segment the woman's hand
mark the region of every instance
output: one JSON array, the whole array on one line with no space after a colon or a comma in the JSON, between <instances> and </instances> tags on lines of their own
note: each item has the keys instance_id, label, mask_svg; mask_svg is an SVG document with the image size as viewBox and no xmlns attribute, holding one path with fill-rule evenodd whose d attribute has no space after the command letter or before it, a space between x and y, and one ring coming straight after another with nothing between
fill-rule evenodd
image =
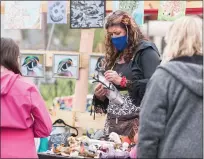
<instances>
[{"instance_id":1,"label":"woman's hand","mask_svg":"<svg viewBox=\"0 0 204 159\"><path fill-rule=\"evenodd\" d=\"M117 85L120 85L120 83L122 79L122 77L118 75L119 74L115 71L109 70L104 73L106 80L109 80L107 81L112 82Z\"/></svg>"},{"instance_id":2,"label":"woman's hand","mask_svg":"<svg viewBox=\"0 0 204 159\"><path fill-rule=\"evenodd\" d=\"M106 95L108 90L104 88L102 84L101 83L97 84L97 85L94 92L95 96L99 99L103 101L105 99L105 95Z\"/></svg>"}]
</instances>

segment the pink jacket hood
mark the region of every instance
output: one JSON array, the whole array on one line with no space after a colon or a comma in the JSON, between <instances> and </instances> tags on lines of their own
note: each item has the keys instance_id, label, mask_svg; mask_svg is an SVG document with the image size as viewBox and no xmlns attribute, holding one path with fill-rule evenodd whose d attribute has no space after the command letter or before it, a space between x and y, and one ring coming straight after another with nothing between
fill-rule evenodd
<instances>
[{"instance_id":1,"label":"pink jacket hood","mask_svg":"<svg viewBox=\"0 0 204 159\"><path fill-rule=\"evenodd\" d=\"M40 93L35 85L30 81L26 78L12 72L8 70L4 71L6 72L1 73L1 127L8 128L23 129L27 129L33 127L35 137L44 137L48 136L51 131L52 127L52 123L44 101ZM5 119L9 119L10 120L5 120Z\"/></svg>"},{"instance_id":2,"label":"pink jacket hood","mask_svg":"<svg viewBox=\"0 0 204 159\"><path fill-rule=\"evenodd\" d=\"M27 79L8 70L4 71L6 72L1 73L1 97L0 95L1 103L0 119L1 137L1 145L5 145L1 147L1 158L37 158L37 154L35 148L34 137L41 138L49 136L52 129L52 123L44 101L37 88L32 82Z\"/></svg>"},{"instance_id":3,"label":"pink jacket hood","mask_svg":"<svg viewBox=\"0 0 204 159\"><path fill-rule=\"evenodd\" d=\"M18 74L10 73L4 73L6 74L2 74L1 77L1 95L4 95L8 93L12 87L13 85L16 81L19 76Z\"/></svg>"}]
</instances>

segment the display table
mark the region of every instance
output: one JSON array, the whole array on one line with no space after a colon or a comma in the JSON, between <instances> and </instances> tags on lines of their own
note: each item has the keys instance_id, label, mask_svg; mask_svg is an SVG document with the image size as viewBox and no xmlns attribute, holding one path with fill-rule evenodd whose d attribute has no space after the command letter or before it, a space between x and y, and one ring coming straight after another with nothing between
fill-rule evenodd
<instances>
[{"instance_id":1,"label":"display table","mask_svg":"<svg viewBox=\"0 0 204 159\"><path fill-rule=\"evenodd\" d=\"M62 159L75 158L79 158L77 159L82 158L87 158L85 157L71 157L59 155L53 154L39 153L38 154L39 159Z\"/></svg>"},{"instance_id":2,"label":"display table","mask_svg":"<svg viewBox=\"0 0 204 159\"><path fill-rule=\"evenodd\" d=\"M59 155L49 154L42 153L38 153L38 155L39 159L63 159L70 158L72 157L67 157Z\"/></svg>"},{"instance_id":3,"label":"display table","mask_svg":"<svg viewBox=\"0 0 204 159\"><path fill-rule=\"evenodd\" d=\"M121 157L124 158L129 158L129 147L128 149L129 144L127 143L123 143L117 144L114 142L102 140L91 139L85 136L77 139L76 141L74 137L67 138L70 145L70 147L64 147L64 145L53 145L52 150L45 153L38 153L38 155L39 159L54 159L83 158L93 158L98 157L99 159L99 156L107 158L107 157L112 158L115 156L115 158ZM116 133L114 134L112 132L112 136L115 135L117 135ZM78 156L76 157L71 157L72 156ZM59 154L54 154L54 153L58 153ZM118 136L117 136L118 138L120 137Z\"/></svg>"}]
</instances>

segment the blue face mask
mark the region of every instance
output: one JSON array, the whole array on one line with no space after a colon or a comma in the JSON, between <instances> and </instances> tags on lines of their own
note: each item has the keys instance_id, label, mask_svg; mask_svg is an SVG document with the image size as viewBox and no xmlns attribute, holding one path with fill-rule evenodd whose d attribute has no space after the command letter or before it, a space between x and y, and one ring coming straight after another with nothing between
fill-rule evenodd
<instances>
[{"instance_id":1,"label":"blue face mask","mask_svg":"<svg viewBox=\"0 0 204 159\"><path fill-rule=\"evenodd\" d=\"M112 37L112 42L115 47L118 51L122 51L126 48L128 43L127 42L127 35L119 37Z\"/></svg>"}]
</instances>

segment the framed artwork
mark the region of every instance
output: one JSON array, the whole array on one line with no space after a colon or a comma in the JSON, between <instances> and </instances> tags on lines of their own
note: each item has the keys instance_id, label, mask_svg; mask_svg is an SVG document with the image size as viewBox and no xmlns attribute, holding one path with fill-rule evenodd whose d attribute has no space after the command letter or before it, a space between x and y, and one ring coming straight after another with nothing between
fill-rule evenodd
<instances>
[{"instance_id":1,"label":"framed artwork","mask_svg":"<svg viewBox=\"0 0 204 159\"><path fill-rule=\"evenodd\" d=\"M105 15L105 1L103 0L84 1L79 1L71 0L70 3L70 28L74 29L88 28L103 28L104 19Z\"/></svg>"},{"instance_id":2,"label":"framed artwork","mask_svg":"<svg viewBox=\"0 0 204 159\"><path fill-rule=\"evenodd\" d=\"M69 78L78 79L79 75L79 54L53 54L53 77Z\"/></svg>"},{"instance_id":3,"label":"framed artwork","mask_svg":"<svg viewBox=\"0 0 204 159\"><path fill-rule=\"evenodd\" d=\"M118 1L113 1L113 11L120 10L125 11L131 15L132 15L133 18L137 24L137 25L142 26L144 22L144 1L127 1L122 0Z\"/></svg>"},{"instance_id":4,"label":"framed artwork","mask_svg":"<svg viewBox=\"0 0 204 159\"><path fill-rule=\"evenodd\" d=\"M120 10L125 11L131 15L136 8L137 8L139 1L128 1L121 0L117 1L113 1L113 11Z\"/></svg>"},{"instance_id":5,"label":"framed artwork","mask_svg":"<svg viewBox=\"0 0 204 159\"><path fill-rule=\"evenodd\" d=\"M48 6L47 19L47 23L56 24L67 24L67 5L66 1L48 1Z\"/></svg>"},{"instance_id":6,"label":"framed artwork","mask_svg":"<svg viewBox=\"0 0 204 159\"><path fill-rule=\"evenodd\" d=\"M5 14L4 25L4 29L41 29L41 1L5 1Z\"/></svg>"},{"instance_id":7,"label":"framed artwork","mask_svg":"<svg viewBox=\"0 0 204 159\"><path fill-rule=\"evenodd\" d=\"M103 71L104 71L105 67L104 69L105 63L105 55L103 54L92 54L91 56L90 54L89 71L89 79L92 79L93 76L95 71L100 71L98 72Z\"/></svg>"},{"instance_id":8,"label":"framed artwork","mask_svg":"<svg viewBox=\"0 0 204 159\"><path fill-rule=\"evenodd\" d=\"M20 58L20 69L23 76L32 77L44 77L45 73L45 54L43 53L21 53Z\"/></svg>"},{"instance_id":9,"label":"framed artwork","mask_svg":"<svg viewBox=\"0 0 204 159\"><path fill-rule=\"evenodd\" d=\"M158 20L171 21L173 21L183 16L185 16L186 6L186 1L180 1L177 0L173 1L160 1L160 3L158 13Z\"/></svg>"}]
</instances>

